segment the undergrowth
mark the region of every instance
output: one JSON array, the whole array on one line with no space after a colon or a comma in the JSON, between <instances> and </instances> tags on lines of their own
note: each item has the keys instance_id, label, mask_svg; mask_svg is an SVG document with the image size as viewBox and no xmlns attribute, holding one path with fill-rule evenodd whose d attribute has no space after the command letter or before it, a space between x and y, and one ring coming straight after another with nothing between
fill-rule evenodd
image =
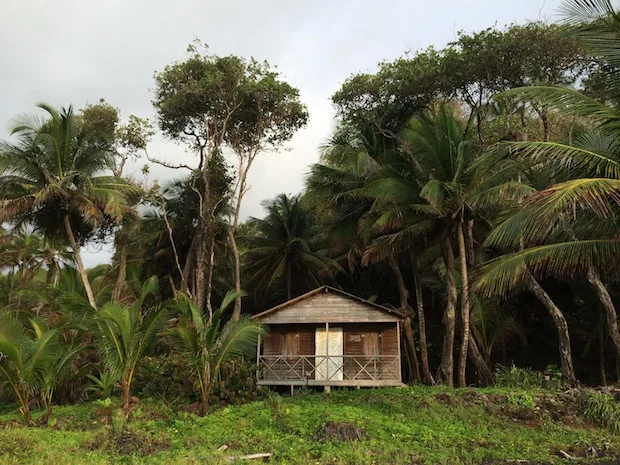
<instances>
[{"instance_id":1,"label":"undergrowth","mask_svg":"<svg viewBox=\"0 0 620 465\"><path fill-rule=\"evenodd\" d=\"M585 411L585 416L589 419L595 422L617 434L620 433L620 404L615 400L613 396L607 393L599 392L589 394Z\"/></svg>"},{"instance_id":2,"label":"undergrowth","mask_svg":"<svg viewBox=\"0 0 620 465\"><path fill-rule=\"evenodd\" d=\"M18 412L0 415L0 464L36 464L57 465L71 463L88 464L128 463L143 464L197 464L218 465L226 463L226 457L265 452L273 454L271 463L286 465L306 464L365 465L461 465L504 464L510 461L527 460L533 463L580 463L576 460L567 461L557 451L589 450L590 445L601 451L601 440L605 439L610 454L620 450L620 437L598 418L609 416L610 399L589 400L587 418L573 418L576 412L567 412L560 393L555 398L564 415L573 419L567 423L545 412L546 404L540 396L556 396L552 392L505 389L457 389L414 387L402 389L336 390L329 394L305 391L293 397L270 394L265 400L237 406L221 408L202 418L188 412L171 410L160 401L143 400L140 413L126 424L114 414L107 425L105 412L95 403L56 408L57 423L54 427L24 428L18 422ZM335 424L339 431L355 431L354 440L341 440L325 432ZM524 410L535 406L535 416L524 415ZM595 415L601 427L592 425Z\"/></svg>"}]
</instances>

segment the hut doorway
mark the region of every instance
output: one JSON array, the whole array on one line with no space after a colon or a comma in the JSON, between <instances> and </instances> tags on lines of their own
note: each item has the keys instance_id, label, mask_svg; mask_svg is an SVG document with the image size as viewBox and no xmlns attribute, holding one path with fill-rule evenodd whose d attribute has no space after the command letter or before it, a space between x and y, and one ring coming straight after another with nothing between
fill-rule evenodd
<instances>
[{"instance_id":1,"label":"hut doorway","mask_svg":"<svg viewBox=\"0 0 620 465\"><path fill-rule=\"evenodd\" d=\"M342 327L320 327L316 329L315 340L315 357L316 362L315 380L343 381L344 377L344 362L343 358L344 352L344 333Z\"/></svg>"}]
</instances>

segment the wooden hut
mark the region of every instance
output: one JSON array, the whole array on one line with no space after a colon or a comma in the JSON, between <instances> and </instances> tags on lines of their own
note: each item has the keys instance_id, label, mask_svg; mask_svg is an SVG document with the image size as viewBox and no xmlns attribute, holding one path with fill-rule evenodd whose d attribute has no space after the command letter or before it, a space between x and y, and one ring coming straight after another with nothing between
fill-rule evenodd
<instances>
[{"instance_id":1,"label":"wooden hut","mask_svg":"<svg viewBox=\"0 0 620 465\"><path fill-rule=\"evenodd\" d=\"M400 329L402 316L398 311L381 306L328 286L324 286L257 315L253 317L269 328L264 340L259 340L257 352L257 380L259 385L303 386L402 386L401 370Z\"/></svg>"}]
</instances>

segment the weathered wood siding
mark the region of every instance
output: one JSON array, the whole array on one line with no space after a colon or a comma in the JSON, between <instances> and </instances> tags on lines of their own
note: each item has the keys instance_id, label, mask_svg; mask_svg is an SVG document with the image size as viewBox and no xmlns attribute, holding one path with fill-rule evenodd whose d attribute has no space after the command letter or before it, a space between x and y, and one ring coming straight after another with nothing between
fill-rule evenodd
<instances>
[{"instance_id":1,"label":"weathered wood siding","mask_svg":"<svg viewBox=\"0 0 620 465\"><path fill-rule=\"evenodd\" d=\"M288 364L284 361L277 361L270 362L270 369L265 371L265 379L276 379L276 373L280 376L285 375L289 378L294 379L304 378L308 376L314 379L314 372L310 366L306 367L304 362L298 363L292 370L289 365L294 365L298 356L313 356L315 353L315 337L316 325L273 325L269 327L269 332L265 335L262 347L262 354L266 356L278 356L282 355L292 357L286 360ZM315 360L309 357L308 361L313 365Z\"/></svg>"},{"instance_id":2,"label":"weathered wood siding","mask_svg":"<svg viewBox=\"0 0 620 465\"><path fill-rule=\"evenodd\" d=\"M259 321L265 324L288 324L311 323L321 324L330 323L379 323L396 322L400 318L372 306L351 298L331 293L321 293L300 301L263 317Z\"/></svg>"},{"instance_id":3,"label":"weathered wood siding","mask_svg":"<svg viewBox=\"0 0 620 465\"><path fill-rule=\"evenodd\" d=\"M375 358L375 356L391 355L399 356L397 324L357 324L353 325L344 325L344 355L356 356L356 359L346 358L344 368L345 378L353 378L366 380L376 378L383 374L388 373L398 379L400 368L397 363L386 366L381 357ZM365 367L361 374L360 365Z\"/></svg>"}]
</instances>

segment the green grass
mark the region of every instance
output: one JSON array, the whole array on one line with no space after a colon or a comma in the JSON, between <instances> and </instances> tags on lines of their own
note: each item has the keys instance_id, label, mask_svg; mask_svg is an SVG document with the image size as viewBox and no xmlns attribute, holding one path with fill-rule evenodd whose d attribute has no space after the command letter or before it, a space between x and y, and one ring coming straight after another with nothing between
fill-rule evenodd
<instances>
[{"instance_id":1,"label":"green grass","mask_svg":"<svg viewBox=\"0 0 620 465\"><path fill-rule=\"evenodd\" d=\"M602 438L608 438L611 449L620 451L620 437L578 418L569 426L555 420L535 403L541 391L517 391L506 389L478 390L452 390L420 388L347 391L334 391L331 395L306 393L276 402L262 401L240 406L223 408L203 418L172 410L161 403L146 400L139 417L132 420L128 430L141 441L142 447L137 454L121 455L112 443L106 440L109 431L101 422L99 410L95 403L55 408L56 430L47 427L25 428L15 424L19 417L14 412L0 415L0 464L104 464L109 463L180 464L225 464L222 454L217 452L218 446L227 445L226 456L265 452L274 453L273 464L465 464L502 463L501 460L527 460L546 463L564 463L558 456L559 450L571 451L578 447L600 446ZM327 421L352 422L366 432L368 438L357 442L320 441L320 432ZM525 408L534 412L541 418L521 420L516 413ZM492 398L492 404L480 400L479 393Z\"/></svg>"}]
</instances>

